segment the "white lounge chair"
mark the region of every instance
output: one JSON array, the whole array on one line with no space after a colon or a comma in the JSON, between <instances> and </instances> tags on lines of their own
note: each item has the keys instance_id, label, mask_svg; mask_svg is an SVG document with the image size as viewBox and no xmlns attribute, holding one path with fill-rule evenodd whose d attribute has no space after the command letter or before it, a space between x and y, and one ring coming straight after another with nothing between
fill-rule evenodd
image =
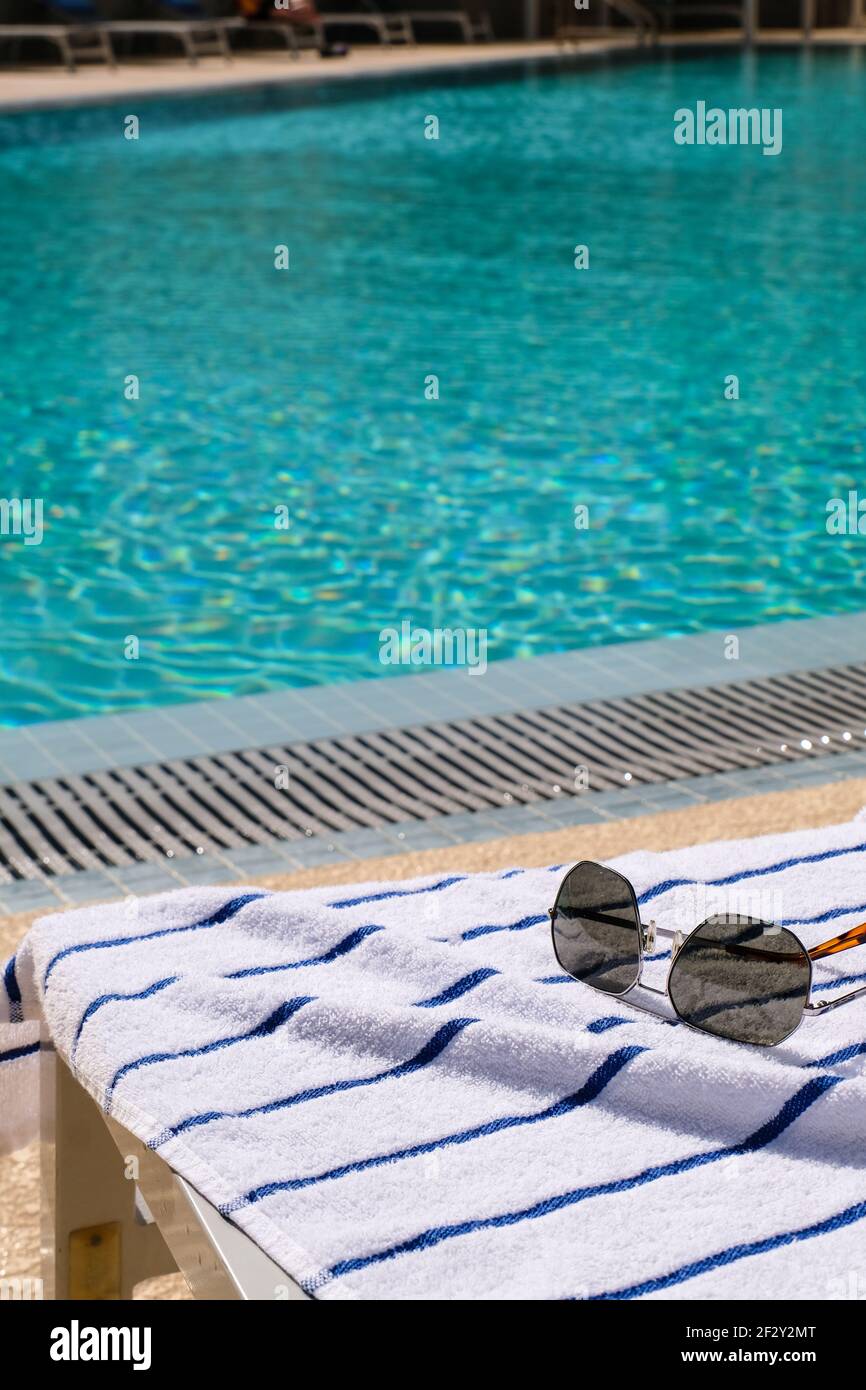
<instances>
[{"instance_id":1,"label":"white lounge chair","mask_svg":"<svg viewBox=\"0 0 866 1390\"><path fill-rule=\"evenodd\" d=\"M359 0L358 9L346 9L332 10L318 7L323 29L333 26L368 27L375 32L381 44L388 46L396 43L411 44L415 42L414 34L408 13L404 11L394 12L385 12L374 9L366 0Z\"/></svg>"},{"instance_id":2,"label":"white lounge chair","mask_svg":"<svg viewBox=\"0 0 866 1390\"><path fill-rule=\"evenodd\" d=\"M627 26L613 26L608 23L599 24L575 22L575 12L569 0L558 0L555 39L558 44L578 43L583 39L623 37L629 33ZM606 19L606 10L611 10L621 15L633 27L638 44L655 43L658 37L659 25L655 15L637 0L603 0L603 14Z\"/></svg>"},{"instance_id":3,"label":"white lounge chair","mask_svg":"<svg viewBox=\"0 0 866 1390\"><path fill-rule=\"evenodd\" d=\"M415 23L426 25L447 25L459 27L466 43L487 42L492 41L495 37L488 11L484 11L476 15L464 9L420 10L408 10L409 20L415 33Z\"/></svg>"},{"instance_id":4,"label":"white lounge chair","mask_svg":"<svg viewBox=\"0 0 866 1390\"><path fill-rule=\"evenodd\" d=\"M721 0L693 3L689 0L684 4L676 0L663 0L658 7L662 18L664 28L669 31L673 29L677 20L686 17L703 17L714 16L732 18L739 27L744 24L744 6L741 0L734 0L730 3Z\"/></svg>"},{"instance_id":5,"label":"white lounge chair","mask_svg":"<svg viewBox=\"0 0 866 1390\"><path fill-rule=\"evenodd\" d=\"M293 23L253 19L240 16L213 16L208 14L200 0L154 0L167 19L193 26L193 37L209 36L216 42L218 52L228 58L232 35L247 33L258 35L265 34L273 38L276 45L285 47L293 58L298 58L300 48L321 48L321 31L317 24L298 25Z\"/></svg>"},{"instance_id":6,"label":"white lounge chair","mask_svg":"<svg viewBox=\"0 0 866 1390\"><path fill-rule=\"evenodd\" d=\"M13 23L0 25L0 43L12 45L13 62L17 60L23 40L41 40L57 48L67 70L73 73L76 69L78 60L102 60L111 68L116 67L116 59L108 34L102 26L91 23L50 23L38 24Z\"/></svg>"},{"instance_id":7,"label":"white lounge chair","mask_svg":"<svg viewBox=\"0 0 866 1390\"><path fill-rule=\"evenodd\" d=\"M44 1095L42 1148L43 1230L42 1296L47 1299L131 1299L135 1285L145 1279L181 1271L196 1299L260 1301L309 1300L298 1284L235 1225L229 1222L185 1180L127 1130L104 1115L49 1046L41 1055L41 1086ZM136 1181L129 1181L131 1162L135 1161Z\"/></svg>"},{"instance_id":8,"label":"white lounge chair","mask_svg":"<svg viewBox=\"0 0 866 1390\"><path fill-rule=\"evenodd\" d=\"M77 58L89 55L104 58L112 67L116 65L116 54L113 40L144 35L172 38L178 42L190 64L194 65L201 56L218 55L231 62L231 55L227 40L227 31L244 26L241 17L210 17L192 0L165 1L169 17L105 20L92 0L39 0L46 10L57 22L28 26L16 25L0 27L0 38L46 37L59 48L68 69L74 72Z\"/></svg>"},{"instance_id":9,"label":"white lounge chair","mask_svg":"<svg viewBox=\"0 0 866 1390\"><path fill-rule=\"evenodd\" d=\"M180 44L190 64L195 65L201 56L219 56L231 63L232 57L228 41L228 31L244 27L244 20L238 16L209 16L198 0L156 0L156 11L163 11L163 17L104 21L105 27L112 36L129 37L144 35L171 37ZM50 0L54 4L68 4L71 0ZM73 4L86 3L92 4L92 0L73 0Z\"/></svg>"}]
</instances>

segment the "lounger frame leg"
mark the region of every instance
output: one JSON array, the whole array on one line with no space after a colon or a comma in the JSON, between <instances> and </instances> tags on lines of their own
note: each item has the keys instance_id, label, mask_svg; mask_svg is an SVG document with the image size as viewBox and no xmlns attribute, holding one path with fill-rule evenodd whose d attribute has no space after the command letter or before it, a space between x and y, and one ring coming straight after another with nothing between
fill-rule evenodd
<instances>
[{"instance_id":1,"label":"lounger frame leg","mask_svg":"<svg viewBox=\"0 0 866 1390\"><path fill-rule=\"evenodd\" d=\"M230 47L227 40L226 29L221 25L216 27L214 31L217 45L220 53L226 63L232 63L233 59Z\"/></svg>"},{"instance_id":2,"label":"lounger frame leg","mask_svg":"<svg viewBox=\"0 0 866 1390\"><path fill-rule=\"evenodd\" d=\"M112 69L117 69L117 60L110 37L107 31L103 30L99 30L99 43L100 51L108 66Z\"/></svg>"},{"instance_id":3,"label":"lounger frame leg","mask_svg":"<svg viewBox=\"0 0 866 1390\"><path fill-rule=\"evenodd\" d=\"M191 33L187 30L181 30L177 32L177 36L186 54L190 66L195 66L198 62L198 57L192 37Z\"/></svg>"},{"instance_id":4,"label":"lounger frame leg","mask_svg":"<svg viewBox=\"0 0 866 1390\"><path fill-rule=\"evenodd\" d=\"M145 1278L176 1271L177 1267L156 1224L144 1224L136 1211L136 1182L126 1170L135 1166L124 1161L107 1129L101 1111L52 1049L41 1053L42 1140L42 1274L45 1299L131 1299L134 1286Z\"/></svg>"},{"instance_id":5,"label":"lounger frame leg","mask_svg":"<svg viewBox=\"0 0 866 1390\"><path fill-rule=\"evenodd\" d=\"M54 39L61 53L65 66L69 72L76 72L76 64L73 51L68 36L59 34Z\"/></svg>"}]
</instances>

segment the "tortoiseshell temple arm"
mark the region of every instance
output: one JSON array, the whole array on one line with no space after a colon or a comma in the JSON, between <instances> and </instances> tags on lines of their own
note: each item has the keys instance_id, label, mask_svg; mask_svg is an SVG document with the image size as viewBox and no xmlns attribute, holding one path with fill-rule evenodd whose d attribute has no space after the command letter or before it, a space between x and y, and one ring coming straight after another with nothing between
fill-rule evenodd
<instances>
[{"instance_id":1,"label":"tortoiseshell temple arm","mask_svg":"<svg viewBox=\"0 0 866 1390\"><path fill-rule=\"evenodd\" d=\"M866 922L850 929L844 933L829 940L809 950L809 957L814 961L862 945L866 945Z\"/></svg>"}]
</instances>

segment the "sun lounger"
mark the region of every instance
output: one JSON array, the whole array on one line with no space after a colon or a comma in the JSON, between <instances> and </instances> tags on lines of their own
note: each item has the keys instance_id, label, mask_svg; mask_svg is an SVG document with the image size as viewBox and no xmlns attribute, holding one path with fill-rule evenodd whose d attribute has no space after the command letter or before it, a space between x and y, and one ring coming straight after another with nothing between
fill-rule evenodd
<instances>
[{"instance_id":1,"label":"sun lounger","mask_svg":"<svg viewBox=\"0 0 866 1390\"><path fill-rule=\"evenodd\" d=\"M670 964L663 950L648 956L646 979L628 1002L575 984L554 963L545 910L562 878L562 865L279 892L222 886L82 908L35 923L0 977L0 1152L19 1147L55 1113L45 1188L55 1196L55 1235L44 1240L46 1297L126 1299L135 1281L170 1268L169 1251L199 1297L330 1299L634 1299L679 1285L705 1299L728 1297L733 1263L743 1299L766 1298L770 1273L792 1298L835 1289L863 1246L862 1176L851 1138L862 1133L862 1082L853 1068L863 1031L857 1009L833 1011L780 1048L743 1047L686 1029L658 992ZM811 939L825 939L821 905L840 901L844 918L862 919L862 820L652 854L642 850L617 861L666 934L716 911L763 916L792 899ZM826 963L812 986L829 1002L846 988L845 967ZM720 1201L706 1163L737 1185L738 1202ZM786 1200L770 1211L765 1194L782 1188ZM638 1216L644 1239L630 1240ZM731 863L745 867L733 885Z\"/></svg>"},{"instance_id":2,"label":"sun lounger","mask_svg":"<svg viewBox=\"0 0 866 1390\"><path fill-rule=\"evenodd\" d=\"M231 35L240 33L265 34L273 38L276 45L285 47L293 58L297 58L301 48L321 49L323 45L321 27L314 23L300 25L286 22L251 19L244 17L212 17L207 14L199 0L158 0L159 6L167 16L190 23L210 27L218 26L227 43L224 56L228 56Z\"/></svg>"},{"instance_id":3,"label":"sun lounger","mask_svg":"<svg viewBox=\"0 0 866 1390\"><path fill-rule=\"evenodd\" d=\"M29 36L41 35L42 29L53 32L69 69L74 70L76 53L90 49L97 52L113 65L115 60L114 40L139 36L169 37L180 44L189 62L194 65L200 57L216 54L232 61L226 35L229 29L243 26L241 18L206 16L200 6L189 0L172 3L166 0L169 18L104 20L92 0L39 0L51 14L63 20L63 25L33 26ZM82 45L81 37L90 37L91 45Z\"/></svg>"},{"instance_id":4,"label":"sun lounger","mask_svg":"<svg viewBox=\"0 0 866 1390\"><path fill-rule=\"evenodd\" d=\"M173 37L180 43L189 62L193 66L202 56L221 56L228 62L232 61L228 38L228 31L244 27L244 22L240 17L212 16L207 14L198 0L158 0L157 9L163 12L162 18L109 21L105 25L112 35L131 36L147 34Z\"/></svg>"},{"instance_id":5,"label":"sun lounger","mask_svg":"<svg viewBox=\"0 0 866 1390\"><path fill-rule=\"evenodd\" d=\"M573 17L575 13L569 0L561 0L558 5L555 38L556 42L562 44L578 42L582 39L619 38L626 36L629 32L627 26L614 27L607 23L598 24L574 22ZM656 16L637 0L605 0L603 11L611 10L623 16L633 28L639 43L654 43L657 38L659 26Z\"/></svg>"},{"instance_id":6,"label":"sun lounger","mask_svg":"<svg viewBox=\"0 0 866 1390\"><path fill-rule=\"evenodd\" d=\"M703 17L714 16L732 18L742 27L744 16L744 6L742 2L725 3L725 0L717 0L717 4L710 0L706 3L688 3L682 4L677 0L664 0L659 7L665 29L672 30L675 26L675 21L684 17Z\"/></svg>"},{"instance_id":7,"label":"sun lounger","mask_svg":"<svg viewBox=\"0 0 866 1390\"><path fill-rule=\"evenodd\" d=\"M196 1299L259 1301L310 1300L296 1282L238 1227L225 1219L197 1190L123 1126L107 1118L52 1049L47 1047L40 1056L40 1090L44 1096L42 1148L44 1262L42 1270L44 1298L131 1298L134 1286L142 1280L180 1271ZM86 1180L80 1169L80 1152L87 1151ZM86 1263L77 1258L84 1241L89 1245Z\"/></svg>"},{"instance_id":8,"label":"sun lounger","mask_svg":"<svg viewBox=\"0 0 866 1390\"><path fill-rule=\"evenodd\" d=\"M309 49L320 52L326 46L322 27L318 22L310 21L295 23L244 18L237 27L233 27L230 33L237 34L241 33L262 34L273 37L277 45L283 44L293 59L298 59L301 50Z\"/></svg>"},{"instance_id":9,"label":"sun lounger","mask_svg":"<svg viewBox=\"0 0 866 1390\"><path fill-rule=\"evenodd\" d=\"M320 18L324 29L333 26L367 27L373 29L382 45L389 46L395 43L411 44L415 42L414 35L409 15L404 11L394 13L378 11L366 5L365 0L361 0L361 6L354 10L348 9L330 10L319 7Z\"/></svg>"},{"instance_id":10,"label":"sun lounger","mask_svg":"<svg viewBox=\"0 0 866 1390\"><path fill-rule=\"evenodd\" d=\"M94 23L76 24L72 23L52 24L13 24L0 24L0 43L8 43L12 45L13 60L17 57L21 41L34 39L43 40L57 48L67 69L71 72L76 71L77 60L84 59L104 60L110 67L116 67L116 60L108 35L103 27Z\"/></svg>"},{"instance_id":11,"label":"sun lounger","mask_svg":"<svg viewBox=\"0 0 866 1390\"><path fill-rule=\"evenodd\" d=\"M299 36L296 31L296 25L289 23L272 22L265 20L253 20L245 18L241 26L236 29L235 33L265 34L273 37L277 46L283 45L294 59L298 59L300 47L318 47L314 34ZM299 41L302 36L304 40L303 44Z\"/></svg>"},{"instance_id":12,"label":"sun lounger","mask_svg":"<svg viewBox=\"0 0 866 1390\"><path fill-rule=\"evenodd\" d=\"M433 10L413 10L407 11L414 35L416 23L427 25L455 25L459 27L466 43L481 42L488 42L495 39L489 14L485 11L475 16L463 9Z\"/></svg>"}]
</instances>

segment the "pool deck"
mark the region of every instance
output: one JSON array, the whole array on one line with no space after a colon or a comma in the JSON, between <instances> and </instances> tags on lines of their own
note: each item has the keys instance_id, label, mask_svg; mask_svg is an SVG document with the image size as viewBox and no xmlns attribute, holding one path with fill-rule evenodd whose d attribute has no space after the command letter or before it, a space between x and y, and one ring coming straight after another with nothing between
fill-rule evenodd
<instances>
[{"instance_id":1,"label":"pool deck","mask_svg":"<svg viewBox=\"0 0 866 1390\"><path fill-rule=\"evenodd\" d=\"M101 715L0 729L0 785L138 765L151 761L215 755L279 741L286 743L351 736L432 722L512 713L564 703L614 699L672 689L711 686L846 665L866 650L866 610L834 617L785 621L748 628L613 644L531 658L491 661L483 675L452 668L330 685L287 688L263 694L161 706L130 713ZM725 640L735 635L740 653L736 660L725 657Z\"/></svg>"},{"instance_id":2,"label":"pool deck","mask_svg":"<svg viewBox=\"0 0 866 1390\"><path fill-rule=\"evenodd\" d=\"M0 730L0 795L29 796L40 780L75 779L124 768L133 769L319 740L349 739L469 719L481 720L570 703L575 705L705 687L716 689L807 672L838 673L866 649L866 611L841 616L780 622L725 633L712 632L612 645L521 660L494 661L481 676L453 669L158 708ZM165 890L192 883L236 882L347 860L459 845L557 828L604 823L766 792L829 784L866 776L866 709L862 710L854 742L828 756L659 781L575 797L414 820L267 844L251 844L113 869L109 866L0 884L0 912L14 912ZM726 657L732 635L740 641L737 660Z\"/></svg>"},{"instance_id":3,"label":"pool deck","mask_svg":"<svg viewBox=\"0 0 866 1390\"><path fill-rule=\"evenodd\" d=\"M305 52L295 62L287 52L271 50L238 53L229 65L220 58L204 58L193 68L181 57L164 56L150 61L121 61L116 71L89 62L70 74L61 65L14 68L0 65L0 113L46 108L110 103L135 97L145 99L202 94L247 87L310 84L324 81L379 80L386 77L441 76L471 70L492 69L526 61L594 62L603 57L653 52L652 48L641 45L629 30L621 38L585 40L578 46L563 47L550 41L467 44L428 44L406 47L389 47L367 44L354 48L347 58L324 62L316 54ZM741 45L740 31L732 28L698 33L660 35L656 51ZM866 29L833 28L815 30L811 39L815 46L866 46ZM760 47L786 47L803 43L799 30L774 29L758 32L757 42Z\"/></svg>"},{"instance_id":4,"label":"pool deck","mask_svg":"<svg viewBox=\"0 0 866 1390\"><path fill-rule=\"evenodd\" d=\"M552 42L531 43L435 44L402 47L367 44L354 48L346 58L322 61L316 53L304 52L294 61L286 50L268 49L236 54L229 65L220 58L205 58L192 68L180 57L165 56L147 61L122 61L114 72L101 64L88 64L69 74L60 66L10 70L0 67L0 110L20 110L46 106L100 103L122 97L184 96L268 84L308 84L312 83L454 72L469 67L484 67L555 57L564 51ZM587 42L580 47L587 55L636 47L630 35L622 40Z\"/></svg>"},{"instance_id":5,"label":"pool deck","mask_svg":"<svg viewBox=\"0 0 866 1390\"><path fill-rule=\"evenodd\" d=\"M505 715L571 702L575 704L844 667L866 649L866 611L834 617L781 622L739 631L740 659L725 658L725 634L716 632L620 644L517 661L494 661L482 677L448 669L333 686L272 691L268 694L171 706L0 730L0 788L243 751L258 747L353 737L445 721ZM353 831L264 850L260 845L158 865L142 864L122 873L85 870L44 882L27 879L0 886L0 913L167 889L191 882L220 882L404 850L466 844L568 824L605 823L752 793L823 784L866 775L866 749L853 747L816 765L811 761L682 779L676 783L594 793L590 802L502 807L493 816L474 812L382 830ZM530 44L444 45L401 48L361 47L345 61L323 63L313 54L294 62L285 54L245 55L230 65L209 59L192 69L181 61L123 64L115 73L91 66L69 75L59 67L1 73L0 111L103 105L135 97L185 96L269 85L279 88L327 82L481 71L531 60L559 60L564 50L549 42ZM626 36L621 41L590 41L565 51L569 62L647 53ZM729 30L708 34L661 37L661 50L739 46L740 33ZM815 44L866 46L866 29L816 31ZM799 32L776 30L759 35L759 44L775 47L800 43Z\"/></svg>"}]
</instances>

